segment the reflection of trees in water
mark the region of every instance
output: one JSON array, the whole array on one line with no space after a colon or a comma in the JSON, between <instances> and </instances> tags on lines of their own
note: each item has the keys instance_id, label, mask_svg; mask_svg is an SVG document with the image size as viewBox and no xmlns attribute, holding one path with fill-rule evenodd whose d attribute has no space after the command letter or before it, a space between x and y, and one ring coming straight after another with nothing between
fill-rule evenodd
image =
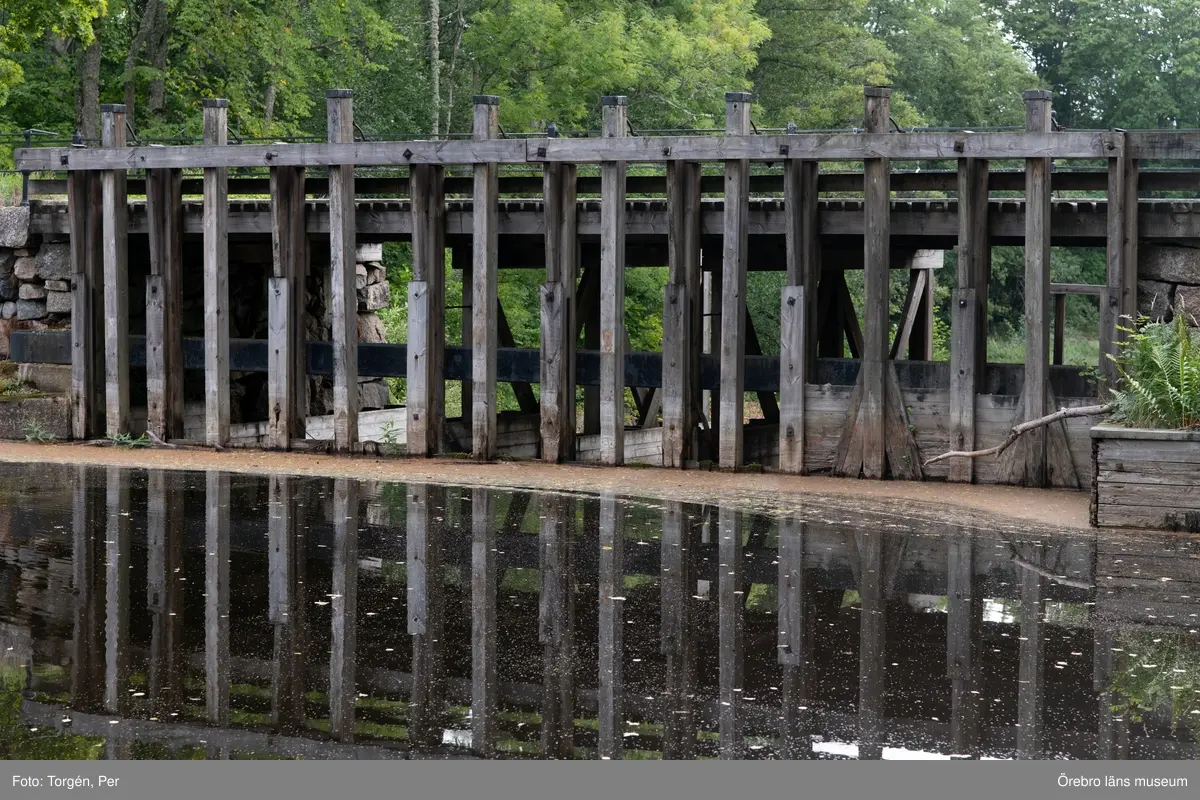
<instances>
[{"instance_id":1,"label":"reflection of trees in water","mask_svg":"<svg viewBox=\"0 0 1200 800\"><path fill-rule=\"evenodd\" d=\"M1123 666L1113 674L1114 712L1128 715L1134 722L1143 722L1146 717L1169 719L1173 732L1182 726L1192 733L1193 738L1200 739L1200 644L1194 634L1156 631L1125 631L1115 638Z\"/></svg>"}]
</instances>

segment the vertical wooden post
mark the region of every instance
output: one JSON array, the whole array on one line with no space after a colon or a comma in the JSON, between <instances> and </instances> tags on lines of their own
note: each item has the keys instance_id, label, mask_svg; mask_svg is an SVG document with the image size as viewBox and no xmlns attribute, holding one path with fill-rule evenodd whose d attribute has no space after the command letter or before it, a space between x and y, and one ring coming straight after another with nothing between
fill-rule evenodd
<instances>
[{"instance_id":1,"label":"vertical wooden post","mask_svg":"<svg viewBox=\"0 0 1200 800\"><path fill-rule=\"evenodd\" d=\"M107 472L107 519L105 537L105 659L104 708L108 713L121 714L127 709L129 697L126 686L130 676L129 633L130 598L130 558L131 552L130 529L130 473L122 467L108 467Z\"/></svg>"},{"instance_id":2,"label":"vertical wooden post","mask_svg":"<svg viewBox=\"0 0 1200 800\"><path fill-rule=\"evenodd\" d=\"M1049 158L1034 158L1026 160L1025 267L1025 374L1022 392L1024 420L1034 420L1047 414L1046 397L1049 374L1049 292L1051 261L1050 247L1051 179L1051 163ZM1043 427L1031 430L1024 437L1024 485L1042 487L1048 484L1046 464L1047 446L1047 430ZM1042 90L1024 92L1026 104L1026 129L1030 132L1049 132L1051 128L1051 92Z\"/></svg>"},{"instance_id":3,"label":"vertical wooden post","mask_svg":"<svg viewBox=\"0 0 1200 800\"><path fill-rule=\"evenodd\" d=\"M268 562L269 608L268 620L274 628L274 654L272 676L272 725L276 730L296 732L303 726L305 711L304 606L305 560L304 539L299 536L297 523L301 513L296 509L297 495L293 478L273 475L269 477Z\"/></svg>"},{"instance_id":4,"label":"vertical wooden post","mask_svg":"<svg viewBox=\"0 0 1200 800\"><path fill-rule=\"evenodd\" d=\"M804 569L806 526L797 514L780 519L777 558L779 563L778 580L778 636L777 659L783 668L784 708L780 733L785 757L794 758L807 758L812 756L811 745L805 738L807 730L807 713L802 709L807 695L808 633L808 618Z\"/></svg>"},{"instance_id":5,"label":"vertical wooden post","mask_svg":"<svg viewBox=\"0 0 1200 800\"><path fill-rule=\"evenodd\" d=\"M493 492L485 488L475 488L471 490L472 540L471 581L472 725L472 749L479 755L490 755L494 746L497 706L497 637L495 524L493 517Z\"/></svg>"},{"instance_id":6,"label":"vertical wooden post","mask_svg":"<svg viewBox=\"0 0 1200 800\"><path fill-rule=\"evenodd\" d=\"M882 743L884 732L883 704L885 687L886 623L886 598L889 587L884 584L884 541L881 532L855 533L859 565L859 589L861 601L860 622L859 687L858 714L860 727L859 760L877 760L882 758Z\"/></svg>"},{"instance_id":7,"label":"vertical wooden post","mask_svg":"<svg viewBox=\"0 0 1200 800\"><path fill-rule=\"evenodd\" d=\"M97 535L98 503L91 485L91 467L77 466L72 487L72 586L74 610L73 653L70 680L73 706L85 712L99 712L103 706L102 643L105 601L103 594L104 577L101 571L103 562L99 546L101 539Z\"/></svg>"},{"instance_id":8,"label":"vertical wooden post","mask_svg":"<svg viewBox=\"0 0 1200 800\"><path fill-rule=\"evenodd\" d=\"M958 245L955 287L951 298L950 449L970 450L975 448L975 399L978 381L985 380L987 327L987 298L990 268L990 245L987 224L988 184L988 162L980 159L961 159L958 164ZM973 481L974 459L952 459L949 465L948 481L969 483Z\"/></svg>"},{"instance_id":9,"label":"vertical wooden post","mask_svg":"<svg viewBox=\"0 0 1200 800\"><path fill-rule=\"evenodd\" d=\"M719 695L719 753L721 759L739 759L743 757L742 747L743 629L743 594L747 587L743 585L742 512L738 508L723 506L719 509L718 573Z\"/></svg>"},{"instance_id":10,"label":"vertical wooden post","mask_svg":"<svg viewBox=\"0 0 1200 800\"><path fill-rule=\"evenodd\" d=\"M746 348L746 284L748 237L749 162L745 160L725 162L722 279L723 284L721 337L720 388L719 464L723 468L732 469L741 465L744 427L744 359ZM727 92L725 133L733 135L746 135L750 133L750 106L754 95L740 92Z\"/></svg>"},{"instance_id":11,"label":"vertical wooden post","mask_svg":"<svg viewBox=\"0 0 1200 800\"><path fill-rule=\"evenodd\" d=\"M165 470L149 470L147 484L147 599L152 618L150 658L147 673L148 691L155 709L163 719L167 713L181 710L184 686L183 614L183 514L182 493Z\"/></svg>"},{"instance_id":12,"label":"vertical wooden post","mask_svg":"<svg viewBox=\"0 0 1200 800\"><path fill-rule=\"evenodd\" d=\"M1018 669L1016 758L1021 759L1041 759L1043 755L1044 659L1044 598L1045 580L1041 574L1032 569L1022 567L1020 589L1020 636ZM1045 544L1033 544L1022 546L1024 559L1031 564L1042 565Z\"/></svg>"},{"instance_id":13,"label":"vertical wooden post","mask_svg":"<svg viewBox=\"0 0 1200 800\"><path fill-rule=\"evenodd\" d=\"M331 644L329 686L329 732L335 739L348 742L353 741L355 731L357 610L358 534L358 484L356 480L339 478L333 481L333 507L334 541L331 599Z\"/></svg>"},{"instance_id":14,"label":"vertical wooden post","mask_svg":"<svg viewBox=\"0 0 1200 800\"><path fill-rule=\"evenodd\" d=\"M416 747L435 747L441 743L441 729L438 723L444 678L442 661L444 616L441 523L434 518L445 511L445 488L434 484L410 483L407 517L408 632L413 638L412 694L410 698L409 739Z\"/></svg>"},{"instance_id":15,"label":"vertical wooden post","mask_svg":"<svg viewBox=\"0 0 1200 800\"><path fill-rule=\"evenodd\" d=\"M341 452L348 452L358 441L358 352L356 270L356 221L354 167L351 163L329 166L329 216L330 220L331 284L330 300L332 327L334 447ZM352 90L336 89L327 91L327 137L330 142L354 142Z\"/></svg>"},{"instance_id":16,"label":"vertical wooden post","mask_svg":"<svg viewBox=\"0 0 1200 800\"><path fill-rule=\"evenodd\" d=\"M694 757L696 738L696 724L693 711L695 686L695 638L692 633L691 598L695 592L694 546L696 526L695 507L676 502L667 502L663 510L662 535L660 546L661 596L661 649L666 659L666 706L663 710L663 759L689 759Z\"/></svg>"},{"instance_id":17,"label":"vertical wooden post","mask_svg":"<svg viewBox=\"0 0 1200 800\"><path fill-rule=\"evenodd\" d=\"M539 536L540 566L542 590L539 612L539 639L543 646L543 690L541 744L543 758L566 759L573 757L574 709L574 587L572 557L576 502L571 496L560 494L545 494L542 501L543 512Z\"/></svg>"},{"instance_id":18,"label":"vertical wooden post","mask_svg":"<svg viewBox=\"0 0 1200 800\"><path fill-rule=\"evenodd\" d=\"M182 277L182 172L178 169L149 171L147 175L147 216L149 229L151 274L147 277L146 308L147 429L161 439L183 438L183 422Z\"/></svg>"},{"instance_id":19,"label":"vertical wooden post","mask_svg":"<svg viewBox=\"0 0 1200 800\"><path fill-rule=\"evenodd\" d=\"M599 626L598 751L601 759L618 759L622 757L625 728L623 663L624 653L624 539L623 510L615 495L603 493L599 502Z\"/></svg>"},{"instance_id":20,"label":"vertical wooden post","mask_svg":"<svg viewBox=\"0 0 1200 800\"><path fill-rule=\"evenodd\" d=\"M303 318L306 297L307 241L305 222L305 172L303 168L279 167L271 169L270 183L272 212L273 271L268 283L268 446L278 449L288 449L292 440L304 439L307 408L307 370Z\"/></svg>"},{"instance_id":21,"label":"vertical wooden post","mask_svg":"<svg viewBox=\"0 0 1200 800\"><path fill-rule=\"evenodd\" d=\"M103 228L102 246L104 279L106 422L107 435L113 436L129 432L130 415L128 268L128 219L125 169L101 172ZM120 148L126 145L125 105L102 105L102 140L105 148Z\"/></svg>"},{"instance_id":22,"label":"vertical wooden post","mask_svg":"<svg viewBox=\"0 0 1200 800\"><path fill-rule=\"evenodd\" d=\"M951 745L955 754L979 757L979 680L980 676L979 647L982 619L982 598L975 589L974 581L976 545L974 534L967 531L956 531L947 536L947 675L951 682Z\"/></svg>"},{"instance_id":23,"label":"vertical wooden post","mask_svg":"<svg viewBox=\"0 0 1200 800\"><path fill-rule=\"evenodd\" d=\"M204 654L206 689L206 717L211 724L227 727L230 723L230 548L231 520L230 493L230 476L224 472L208 471L206 476L205 603L205 647Z\"/></svg>"},{"instance_id":24,"label":"vertical wooden post","mask_svg":"<svg viewBox=\"0 0 1200 800\"><path fill-rule=\"evenodd\" d=\"M861 369L862 400L857 423L862 432L862 475L867 478L884 478L886 459L885 437L885 369L889 344L890 212L889 176L891 163L886 159L866 159L864 165L864 341ZM865 119L867 132L876 134L889 132L891 88L881 87L865 87Z\"/></svg>"},{"instance_id":25,"label":"vertical wooden post","mask_svg":"<svg viewBox=\"0 0 1200 800\"><path fill-rule=\"evenodd\" d=\"M72 435L76 439L86 439L99 434L105 427L104 352L104 333L105 325L103 279L103 206L101 181L98 173L87 171L71 171L68 178L68 205L71 222L72 289L71 343L72 347L72 372L70 396Z\"/></svg>"},{"instance_id":26,"label":"vertical wooden post","mask_svg":"<svg viewBox=\"0 0 1200 800\"><path fill-rule=\"evenodd\" d=\"M1121 148L1119 157L1108 159L1107 218L1107 301L1101 304L1101 336L1100 374L1106 387L1115 386L1118 376L1116 365L1106 355L1117 355L1119 343L1124 340L1124 332L1118 328L1129 325L1121 317L1137 317L1137 291L1138 183L1139 165L1134 153L1128 152L1125 134L1116 133Z\"/></svg>"},{"instance_id":27,"label":"vertical wooden post","mask_svg":"<svg viewBox=\"0 0 1200 800\"><path fill-rule=\"evenodd\" d=\"M575 366L576 362L576 310L575 303L578 257L578 232L576 206L576 165L549 163L544 166L544 189L546 281L541 292L541 394L540 398L541 420L542 458L552 463L573 458L576 426Z\"/></svg>"},{"instance_id":28,"label":"vertical wooden post","mask_svg":"<svg viewBox=\"0 0 1200 800\"><path fill-rule=\"evenodd\" d=\"M1065 327L1066 293L1058 293L1052 295L1054 303L1053 339L1051 365L1063 365L1065 338Z\"/></svg>"},{"instance_id":29,"label":"vertical wooden post","mask_svg":"<svg viewBox=\"0 0 1200 800\"><path fill-rule=\"evenodd\" d=\"M699 376L702 324L700 250L701 215L700 164L691 162L667 162L668 246L669 277L664 293L663 340L663 466L682 468L687 461L696 459L691 447L695 441L701 402Z\"/></svg>"},{"instance_id":30,"label":"vertical wooden post","mask_svg":"<svg viewBox=\"0 0 1200 800\"><path fill-rule=\"evenodd\" d=\"M494 458L497 451L496 432L497 406L496 366L498 337L497 248L498 165L490 162L474 165L472 289L472 452L474 459L485 460ZM499 134L498 113L499 97L478 94L473 98L474 108L473 135L479 141L494 138Z\"/></svg>"},{"instance_id":31,"label":"vertical wooden post","mask_svg":"<svg viewBox=\"0 0 1200 800\"><path fill-rule=\"evenodd\" d=\"M227 168L205 168L204 173L204 198L203 213L205 372L205 440L209 445L222 446L228 444L230 417L229 319L228 262L228 201ZM205 99L204 104L204 141L206 146L227 145L228 100L223 99Z\"/></svg>"},{"instance_id":32,"label":"vertical wooden post","mask_svg":"<svg viewBox=\"0 0 1200 800\"><path fill-rule=\"evenodd\" d=\"M804 474L805 394L808 344L806 340L808 311L805 286L788 285L782 290L780 326L781 337L780 350L780 382L779 471L797 474Z\"/></svg>"},{"instance_id":33,"label":"vertical wooden post","mask_svg":"<svg viewBox=\"0 0 1200 800\"><path fill-rule=\"evenodd\" d=\"M600 462L607 465L619 465L624 463L625 387L624 363L625 347L624 307L625 281L625 184L626 166L624 162L602 162L601 167L600 339L599 344L600 377ZM601 98L603 113L603 136L609 138L625 136L627 129L627 99L623 96L606 96Z\"/></svg>"},{"instance_id":34,"label":"vertical wooden post","mask_svg":"<svg viewBox=\"0 0 1200 800\"><path fill-rule=\"evenodd\" d=\"M437 454L442 448L445 407L444 352L445 346L445 283L444 168L439 165L414 165L410 170L413 235L413 279L409 282L408 377L407 451L409 455L429 456Z\"/></svg>"}]
</instances>

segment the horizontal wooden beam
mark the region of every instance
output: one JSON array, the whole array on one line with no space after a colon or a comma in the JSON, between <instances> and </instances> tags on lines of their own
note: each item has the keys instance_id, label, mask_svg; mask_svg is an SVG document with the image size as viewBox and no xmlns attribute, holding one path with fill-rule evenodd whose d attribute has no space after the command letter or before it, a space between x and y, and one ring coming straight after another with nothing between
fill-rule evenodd
<instances>
[{"instance_id":1,"label":"horizontal wooden beam","mask_svg":"<svg viewBox=\"0 0 1200 800\"><path fill-rule=\"evenodd\" d=\"M1106 287L1102 285L1078 284L1050 283L1050 293L1054 295L1077 295L1102 296L1106 290Z\"/></svg>"},{"instance_id":2,"label":"horizontal wooden beam","mask_svg":"<svg viewBox=\"0 0 1200 800\"><path fill-rule=\"evenodd\" d=\"M1109 132L1057 132L1053 133L956 133L754 135L588 138L584 139L464 140L247 145L217 147L202 145L161 147L156 146L97 149L75 148L22 148L14 151L14 165L19 171L181 168L208 168L353 165L358 166L401 166L413 164L454 165L540 163L555 161L582 163L617 161L647 163L675 161L721 161L736 159L773 162L790 159L855 161L871 158L917 160L971 158L1038 158L1085 159L1121 156L1121 138ZM1171 156L1177 158L1193 158L1196 151L1194 145L1190 153Z\"/></svg>"}]
</instances>

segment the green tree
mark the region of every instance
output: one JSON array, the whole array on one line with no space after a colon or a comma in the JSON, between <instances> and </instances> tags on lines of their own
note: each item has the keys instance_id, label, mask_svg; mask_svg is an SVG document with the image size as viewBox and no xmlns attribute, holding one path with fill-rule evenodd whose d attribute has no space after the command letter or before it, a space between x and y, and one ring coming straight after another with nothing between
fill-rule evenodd
<instances>
[{"instance_id":1,"label":"green tree","mask_svg":"<svg viewBox=\"0 0 1200 800\"><path fill-rule=\"evenodd\" d=\"M25 71L13 55L28 52L35 43L48 39L59 40L50 46L60 45L65 40L75 39L86 45L93 39L92 21L105 12L107 0L57 0L53 3L42 0L6 0L4 7L0 12L0 108L5 104L9 90L23 80Z\"/></svg>"}]
</instances>

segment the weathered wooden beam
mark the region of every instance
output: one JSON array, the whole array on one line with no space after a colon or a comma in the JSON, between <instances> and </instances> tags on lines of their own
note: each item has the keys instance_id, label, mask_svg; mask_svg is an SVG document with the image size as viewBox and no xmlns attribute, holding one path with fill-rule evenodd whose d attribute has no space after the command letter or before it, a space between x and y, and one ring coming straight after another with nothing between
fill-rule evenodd
<instances>
[{"instance_id":1,"label":"weathered wooden beam","mask_svg":"<svg viewBox=\"0 0 1200 800\"><path fill-rule=\"evenodd\" d=\"M607 161L601 164L601 235L599 348L601 369L600 404L600 462L610 466L624 463L625 387L623 365L625 346L625 178L626 165L620 161ZM603 135L607 138L623 138L627 132L627 99L623 96L607 96L601 99L604 114Z\"/></svg>"},{"instance_id":2,"label":"weathered wooden beam","mask_svg":"<svg viewBox=\"0 0 1200 800\"><path fill-rule=\"evenodd\" d=\"M441 744L442 726L440 722L444 695L444 616L443 567L442 518L446 511L446 492L443 486L415 482L409 484L406 523L407 575L408 587L407 632L413 637L412 686L409 709L409 739L417 748L432 748Z\"/></svg>"},{"instance_id":3,"label":"weathered wooden beam","mask_svg":"<svg viewBox=\"0 0 1200 800\"><path fill-rule=\"evenodd\" d=\"M204 171L203 233L203 287L205 354L205 441L212 446L225 446L229 441L230 408L228 245L228 215L227 170L223 168L209 168ZM219 147L227 144L228 101L224 99L209 99L204 101L204 139L207 146Z\"/></svg>"},{"instance_id":4,"label":"weathered wooden beam","mask_svg":"<svg viewBox=\"0 0 1200 800\"><path fill-rule=\"evenodd\" d=\"M1063 363L1065 339L1066 299L1066 294L1052 293L1054 309L1053 314L1053 339L1051 365L1059 365Z\"/></svg>"},{"instance_id":5,"label":"weathered wooden beam","mask_svg":"<svg viewBox=\"0 0 1200 800\"><path fill-rule=\"evenodd\" d=\"M472 414L472 453L474 458L485 461L496 456L496 433L497 395L495 362L498 335L497 326L498 295L497 290L497 237L498 167L497 163L477 163L474 168L473 220L472 239L473 254L472 263L472 375L473 379ZM486 142L495 138L499 133L498 114L499 97L479 95L473 98L474 112L473 130L475 143Z\"/></svg>"},{"instance_id":6,"label":"weathered wooden beam","mask_svg":"<svg viewBox=\"0 0 1200 800\"><path fill-rule=\"evenodd\" d=\"M719 754L722 759L743 759L743 734L744 718L742 713L743 663L744 594L747 588L743 580L743 531L741 510L731 506L721 506L718 513L718 625L719 667L718 674L720 710L718 716L719 740Z\"/></svg>"},{"instance_id":7,"label":"weathered wooden beam","mask_svg":"<svg viewBox=\"0 0 1200 800\"><path fill-rule=\"evenodd\" d=\"M1020 579L1020 635L1018 665L1016 758L1021 759L1043 759L1044 659L1044 613L1043 598L1046 579L1036 569L1022 568ZM1042 566L1046 545L1042 543L1023 545L1021 555L1027 564Z\"/></svg>"},{"instance_id":8,"label":"weathered wooden beam","mask_svg":"<svg viewBox=\"0 0 1200 800\"><path fill-rule=\"evenodd\" d=\"M883 478L886 466L885 387L884 371L889 329L890 235L889 182L890 162L883 159L870 159L864 163L864 337L861 374L864 391L858 422L863 431L862 474L868 478ZM868 87L865 91L865 118L867 130L872 133L886 133L890 123L890 88Z\"/></svg>"},{"instance_id":9,"label":"weathered wooden beam","mask_svg":"<svg viewBox=\"0 0 1200 800\"><path fill-rule=\"evenodd\" d=\"M722 308L722 276L720 270L711 269L703 272L704 287L703 304L704 346L706 355L716 355L719 363L721 348ZM721 403L719 391L705 389L703 393L703 409L707 415L708 431L707 455L714 460L718 453Z\"/></svg>"},{"instance_id":10,"label":"weathered wooden beam","mask_svg":"<svg viewBox=\"0 0 1200 800\"><path fill-rule=\"evenodd\" d=\"M99 434L105 428L104 349L103 232L103 202L100 176L94 173L77 172L71 174L68 181L68 213L71 222L72 294L71 357L71 383L69 398L73 439L86 439Z\"/></svg>"},{"instance_id":11,"label":"weathered wooden beam","mask_svg":"<svg viewBox=\"0 0 1200 800\"><path fill-rule=\"evenodd\" d=\"M25 171L185 168L218 168L290 166L321 167L342 164L367 166L543 163L553 161L576 163L697 161L747 160L773 162L793 159L819 161L861 161L866 159L945 160L964 158L1037 158L1090 159L1114 157L1122 143L1107 130L1033 134L1001 133L811 134L798 135L672 136L631 136L612 142L589 138L501 140L488 142L444 140L246 145L225 151L200 146L138 147L97 150L65 148L21 148L14 150L15 169ZM1139 159L1190 159L1195 154L1195 135L1182 134L1179 146L1152 142L1145 133L1134 138L1133 150Z\"/></svg>"},{"instance_id":12,"label":"weathered wooden beam","mask_svg":"<svg viewBox=\"0 0 1200 800\"><path fill-rule=\"evenodd\" d=\"M1101 304L1100 353L1100 375L1106 387L1115 387L1118 379L1117 365L1109 356L1118 356L1119 345L1126 337L1122 327L1128 327L1128 321L1123 321L1122 317L1136 318L1137 307L1138 172L1138 161L1127 152L1123 157L1110 158L1108 164L1107 213L1107 236L1106 243L1107 265L1106 283L1108 291L1107 302Z\"/></svg>"},{"instance_id":13,"label":"weathered wooden beam","mask_svg":"<svg viewBox=\"0 0 1200 800\"><path fill-rule=\"evenodd\" d=\"M544 168L543 182L546 274L546 282L541 289L540 330L541 377L540 398L542 458L550 462L560 462L574 457L576 423L575 358L577 340L576 327L576 287L579 259L578 225L576 196L577 168L570 164L547 164Z\"/></svg>"},{"instance_id":14,"label":"weathered wooden beam","mask_svg":"<svg viewBox=\"0 0 1200 800\"><path fill-rule=\"evenodd\" d=\"M917 324L917 319L921 312L921 308L925 301L928 278L924 270L911 270L909 286L904 303L902 307L900 324L893 339L889 354L889 359L894 360L909 349L913 334Z\"/></svg>"},{"instance_id":15,"label":"weathered wooden beam","mask_svg":"<svg viewBox=\"0 0 1200 800\"><path fill-rule=\"evenodd\" d=\"M964 530L947 535L947 675L951 682L951 745L956 755L978 758L980 743L979 731L981 702L980 663L979 647L982 622L982 597L974 587L976 543L974 534Z\"/></svg>"},{"instance_id":16,"label":"weathered wooden beam","mask_svg":"<svg viewBox=\"0 0 1200 800\"><path fill-rule=\"evenodd\" d=\"M599 265L583 266L583 271L579 281L577 299L578 326L580 330L577 335L582 334L582 344L585 351L598 352L600 339L599 332L600 321L599 304ZM600 430L600 415L599 411L600 395L598 385L590 386L584 385L584 393L582 434L598 434Z\"/></svg>"},{"instance_id":17,"label":"weathered wooden beam","mask_svg":"<svg viewBox=\"0 0 1200 800\"><path fill-rule=\"evenodd\" d=\"M805 426L805 390L807 382L807 305L805 301L806 286L787 285L782 290L780 325L781 337L780 350L779 437L779 471L795 474L804 474Z\"/></svg>"},{"instance_id":18,"label":"weathered wooden beam","mask_svg":"<svg viewBox=\"0 0 1200 800\"><path fill-rule=\"evenodd\" d=\"M129 694L127 684L130 678L130 627L131 497L131 476L128 470L118 467L108 467L106 487L105 568L105 642L104 709L110 713L121 714L129 707Z\"/></svg>"},{"instance_id":19,"label":"weathered wooden beam","mask_svg":"<svg viewBox=\"0 0 1200 800\"><path fill-rule=\"evenodd\" d=\"M301 512L297 507L299 483L286 476L271 475L268 480L268 620L274 628L274 653L272 663L272 728L285 732L297 732L302 728L305 715L305 606L304 597L306 556L297 525Z\"/></svg>"},{"instance_id":20,"label":"weathered wooden beam","mask_svg":"<svg viewBox=\"0 0 1200 800\"><path fill-rule=\"evenodd\" d=\"M601 759L618 759L622 757L625 728L623 663L624 655L624 524L622 505L612 493L603 493L599 500L599 533L598 600L599 608L598 669L598 752Z\"/></svg>"},{"instance_id":21,"label":"weathered wooden beam","mask_svg":"<svg viewBox=\"0 0 1200 800\"><path fill-rule=\"evenodd\" d=\"M818 315L818 286L821 276L821 261L819 207L819 163L814 161L791 161L784 166L784 179L786 270L787 274L785 286L805 286L808 306L804 313L805 325L804 341L813 349L811 353L805 353L806 373L815 369Z\"/></svg>"},{"instance_id":22,"label":"weathered wooden beam","mask_svg":"<svg viewBox=\"0 0 1200 800\"><path fill-rule=\"evenodd\" d=\"M303 317L306 297L307 243L305 221L304 170L284 167L272 169L270 179L273 269L268 284L268 446L287 450L291 441L304 438L307 412L307 382Z\"/></svg>"},{"instance_id":23,"label":"weathered wooden beam","mask_svg":"<svg viewBox=\"0 0 1200 800\"><path fill-rule=\"evenodd\" d=\"M183 438L182 286L183 279L182 260L183 223L181 186L183 174L178 170L156 170L149 173L146 182L146 210L149 232L151 274L147 279L146 311L147 359L147 429L162 439Z\"/></svg>"},{"instance_id":24,"label":"weathered wooden beam","mask_svg":"<svg viewBox=\"0 0 1200 800\"><path fill-rule=\"evenodd\" d=\"M574 580L572 554L576 507L575 499L566 494L545 494L541 502L542 513L539 537L539 562L542 590L539 608L539 640L543 646L543 692L541 737L543 758L568 759L574 756L575 665L574 660Z\"/></svg>"},{"instance_id":25,"label":"weathered wooden beam","mask_svg":"<svg viewBox=\"0 0 1200 800\"><path fill-rule=\"evenodd\" d=\"M775 392L771 391L760 390L755 392L758 399L765 423L778 424L779 420L779 410L778 399ZM762 356L763 352L748 306L745 310L745 356ZM744 373L743 365L743 388L745 388Z\"/></svg>"},{"instance_id":26,"label":"weathered wooden beam","mask_svg":"<svg viewBox=\"0 0 1200 800\"><path fill-rule=\"evenodd\" d=\"M695 507L676 502L667 502L663 509L660 548L661 618L661 650L666 658L663 754L664 759L686 759L694 757L696 741L696 724L694 696L696 681L696 647L691 610L692 598L696 588L694 549L697 519Z\"/></svg>"},{"instance_id":27,"label":"weathered wooden beam","mask_svg":"<svg viewBox=\"0 0 1200 800\"><path fill-rule=\"evenodd\" d=\"M472 660L471 679L472 749L479 755L490 755L494 747L495 730L499 688L497 676L496 537L493 516L493 492L485 488L473 488L471 492L471 521L472 538L471 561L471 648Z\"/></svg>"},{"instance_id":28,"label":"weathered wooden beam","mask_svg":"<svg viewBox=\"0 0 1200 800\"><path fill-rule=\"evenodd\" d=\"M335 740L353 742L355 730L357 631L358 517L358 481L339 477L333 481L333 517L334 533L331 596L331 636L329 682L329 733Z\"/></svg>"},{"instance_id":29,"label":"weathered wooden beam","mask_svg":"<svg viewBox=\"0 0 1200 800\"><path fill-rule=\"evenodd\" d=\"M749 163L744 160L727 160L725 166L724 219L722 245L722 295L720 418L718 433L720 466L729 469L741 466L744 434L744 355L746 351L746 287L748 236ZM726 97L726 119L725 130L727 135L746 135L750 129L750 106L754 96L740 92L727 92Z\"/></svg>"},{"instance_id":30,"label":"weathered wooden beam","mask_svg":"<svg viewBox=\"0 0 1200 800\"><path fill-rule=\"evenodd\" d=\"M923 283L920 300L916 308L916 314L907 350L907 359L915 361L934 361L934 323L936 310L935 301L937 272L944 264L944 251L929 249L915 251L909 274L910 284L915 281L918 273L923 274L925 279Z\"/></svg>"},{"instance_id":31,"label":"weathered wooden beam","mask_svg":"<svg viewBox=\"0 0 1200 800\"><path fill-rule=\"evenodd\" d=\"M117 169L101 173L102 201L104 313L105 388L106 433L111 436L129 433L130 416L128 250L128 220L125 170ZM102 110L102 139L105 147L124 147L126 135L125 105L103 105Z\"/></svg>"},{"instance_id":32,"label":"weathered wooden beam","mask_svg":"<svg viewBox=\"0 0 1200 800\"><path fill-rule=\"evenodd\" d=\"M951 296L950 439L951 449L970 450L975 447L975 398L978 380L982 379L986 365L987 295L990 269L990 247L987 224L987 197L988 165L986 161L975 159L961 159L958 163L959 228L957 255L956 284ZM955 459L949 465L948 480L954 482L973 482L974 459Z\"/></svg>"},{"instance_id":33,"label":"weathered wooden beam","mask_svg":"<svg viewBox=\"0 0 1200 800\"><path fill-rule=\"evenodd\" d=\"M667 165L668 258L669 276L664 292L663 345L663 466L680 468L695 455L693 451L701 402L699 387L699 362L702 328L700 241L701 224L700 165L695 163L672 163Z\"/></svg>"},{"instance_id":34,"label":"weathered wooden beam","mask_svg":"<svg viewBox=\"0 0 1200 800\"><path fill-rule=\"evenodd\" d=\"M205 473L206 479L205 502L205 576L204 615L205 643L204 649L206 718L212 724L224 727L230 725L230 590L230 539L231 531L230 474L222 472L210 471Z\"/></svg>"},{"instance_id":35,"label":"weathered wooden beam","mask_svg":"<svg viewBox=\"0 0 1200 800\"><path fill-rule=\"evenodd\" d=\"M329 166L330 270L330 303L334 359L333 390L334 442L337 451L348 452L358 440L358 418L359 410L357 361L358 329L356 278L356 218L354 173L355 161L343 161ZM354 130L352 91L343 89L327 91L327 136L330 142L354 143Z\"/></svg>"},{"instance_id":36,"label":"weathered wooden beam","mask_svg":"<svg viewBox=\"0 0 1200 800\"><path fill-rule=\"evenodd\" d=\"M1050 190L1051 161L1047 158L1033 158L1026 161L1025 268L1024 295L1025 327L1025 378L1023 386L1024 416L1016 422L1033 420L1046 415L1045 394L1048 377L1049 340L1050 226L1051 197ZM1046 430L1039 428L1029 432L1019 445L1023 449L1025 470L1020 484L1042 487L1047 485L1046 462ZM1025 92L1027 130L1033 133L1051 131L1051 93L1043 90Z\"/></svg>"},{"instance_id":37,"label":"weathered wooden beam","mask_svg":"<svg viewBox=\"0 0 1200 800\"><path fill-rule=\"evenodd\" d=\"M407 451L409 455L430 456L438 453L442 445L445 410L444 349L445 345L445 239L444 170L441 166L418 165L410 169L413 227L413 276L408 286L409 318L408 326Z\"/></svg>"},{"instance_id":38,"label":"weathered wooden beam","mask_svg":"<svg viewBox=\"0 0 1200 800\"><path fill-rule=\"evenodd\" d=\"M174 475L162 470L149 470L147 477L147 604L151 614L151 642L147 673L148 694L156 711L162 716L182 710L184 698L185 661L186 653L183 642L184 603L183 546L184 522L183 495Z\"/></svg>"}]
</instances>

